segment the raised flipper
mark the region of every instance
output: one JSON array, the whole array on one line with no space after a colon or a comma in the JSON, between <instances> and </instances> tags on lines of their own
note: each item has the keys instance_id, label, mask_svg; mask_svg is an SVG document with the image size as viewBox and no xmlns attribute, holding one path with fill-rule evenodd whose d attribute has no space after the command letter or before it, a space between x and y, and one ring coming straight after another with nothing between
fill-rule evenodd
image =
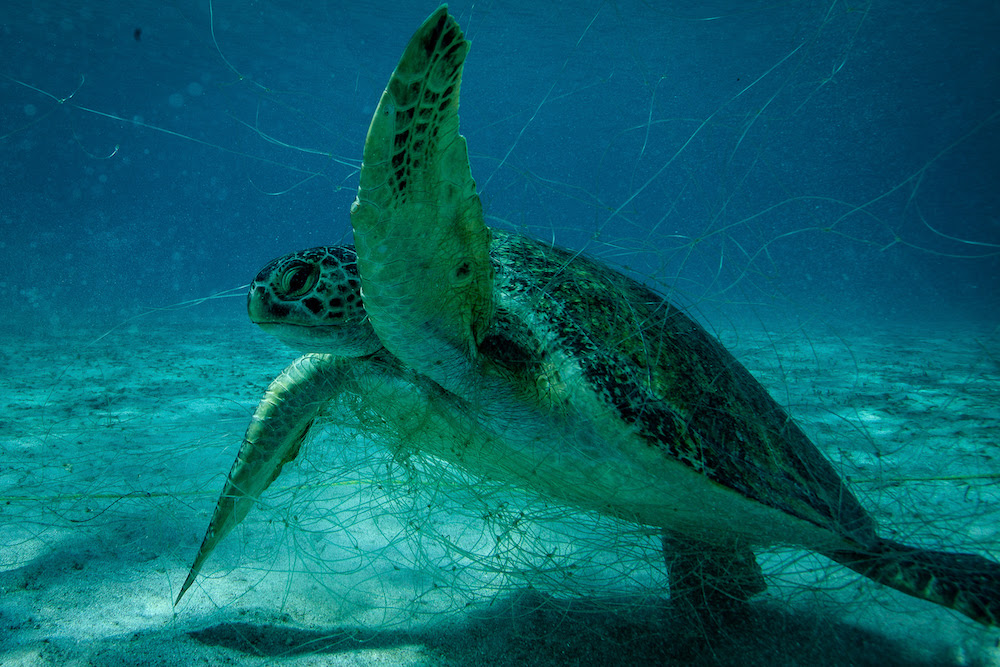
<instances>
[{"instance_id":1,"label":"raised flipper","mask_svg":"<svg viewBox=\"0 0 1000 667\"><path fill-rule=\"evenodd\" d=\"M281 373L269 386L257 407L215 509L201 546L187 577L175 601L175 606L195 580L205 561L224 537L242 521L264 491L279 475L283 465L296 458L301 444L318 413L330 398L341 390L344 364L351 360L326 354L308 354L296 360Z\"/></svg>"},{"instance_id":2,"label":"raised flipper","mask_svg":"<svg viewBox=\"0 0 1000 667\"><path fill-rule=\"evenodd\" d=\"M1000 626L1000 565L986 558L974 554L952 553L915 548L884 539L862 551L836 551L825 554L833 560L877 582L918 598L954 609L987 626Z\"/></svg>"},{"instance_id":3,"label":"raised flipper","mask_svg":"<svg viewBox=\"0 0 1000 667\"><path fill-rule=\"evenodd\" d=\"M459 133L458 105L463 63L469 47L457 23L442 5L414 34L390 79L371 122L365 144L358 196L351 210L365 308L383 345L398 358L456 392L471 378L476 347L492 316L493 271L489 259L490 233L483 220L482 208L470 170L466 141Z\"/></svg>"}]
</instances>

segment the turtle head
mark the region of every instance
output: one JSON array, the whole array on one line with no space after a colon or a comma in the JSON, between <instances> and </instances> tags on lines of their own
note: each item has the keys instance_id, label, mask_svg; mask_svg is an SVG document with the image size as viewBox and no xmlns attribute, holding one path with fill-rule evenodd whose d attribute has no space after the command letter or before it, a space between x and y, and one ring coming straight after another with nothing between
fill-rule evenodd
<instances>
[{"instance_id":1,"label":"turtle head","mask_svg":"<svg viewBox=\"0 0 1000 667\"><path fill-rule=\"evenodd\" d=\"M307 249L275 259L262 269L251 284L248 296L248 313L251 321L290 346L303 351L328 353L354 357L370 355L382 347L363 307L360 291L360 280L354 248L349 246L331 246Z\"/></svg>"}]
</instances>

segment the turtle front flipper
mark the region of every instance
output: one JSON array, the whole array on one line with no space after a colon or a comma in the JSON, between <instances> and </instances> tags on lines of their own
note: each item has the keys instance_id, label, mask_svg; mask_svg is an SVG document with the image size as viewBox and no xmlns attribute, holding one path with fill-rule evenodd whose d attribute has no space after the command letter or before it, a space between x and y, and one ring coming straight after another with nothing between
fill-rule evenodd
<instances>
[{"instance_id":1,"label":"turtle front flipper","mask_svg":"<svg viewBox=\"0 0 1000 667\"><path fill-rule=\"evenodd\" d=\"M344 358L326 354L307 354L290 364L269 386L257 407L215 509L205 536L189 573L175 601L175 606L195 580L203 564L222 539L244 519L259 497L280 474L283 465L296 458L301 444L318 413L328 400L340 391L342 385Z\"/></svg>"},{"instance_id":2,"label":"turtle front flipper","mask_svg":"<svg viewBox=\"0 0 1000 667\"><path fill-rule=\"evenodd\" d=\"M466 140L459 133L458 105L463 64L470 44L443 5L414 34L390 79L371 122L364 148L359 191L351 212L365 309L383 345L399 359L454 391L475 375L471 361L492 315L493 272L489 258L490 233L483 220L482 208L470 170Z\"/></svg>"}]
</instances>

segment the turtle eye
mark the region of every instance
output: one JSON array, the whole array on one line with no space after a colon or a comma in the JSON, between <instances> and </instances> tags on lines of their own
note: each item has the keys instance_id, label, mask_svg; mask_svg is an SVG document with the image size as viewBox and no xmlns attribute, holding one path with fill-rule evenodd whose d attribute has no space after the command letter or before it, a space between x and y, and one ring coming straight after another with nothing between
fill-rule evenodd
<instances>
[{"instance_id":1,"label":"turtle eye","mask_svg":"<svg viewBox=\"0 0 1000 667\"><path fill-rule=\"evenodd\" d=\"M280 295L286 298L297 298L301 297L313 289L316 285L319 273L319 268L316 264L295 263L283 271L278 279L277 289Z\"/></svg>"}]
</instances>

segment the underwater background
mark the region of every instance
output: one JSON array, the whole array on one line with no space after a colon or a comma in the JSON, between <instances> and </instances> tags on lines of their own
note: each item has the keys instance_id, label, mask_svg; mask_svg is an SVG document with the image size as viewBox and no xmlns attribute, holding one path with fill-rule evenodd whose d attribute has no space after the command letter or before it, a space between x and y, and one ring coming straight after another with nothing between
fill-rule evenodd
<instances>
[{"instance_id":1,"label":"underwater background","mask_svg":"<svg viewBox=\"0 0 1000 667\"><path fill-rule=\"evenodd\" d=\"M0 664L225 664L579 664L713 661L723 664L1000 664L996 634L950 612L879 592L801 554L774 556L774 601L752 625L684 653L672 632L649 620L666 592L657 542L612 522L591 524L538 501L483 491L489 511L469 508L472 482L453 471L399 470L383 447L331 453L316 446L217 554L181 607L171 607L253 408L270 379L296 355L247 322L244 287L271 258L306 247L351 242L349 216L365 134L377 101L410 35L436 2L16 2L0 7L0 532ZM473 44L464 71L460 115L488 223L593 254L685 307L735 352L852 482L880 522L925 545L1000 556L1000 451L997 446L1000 369L1000 6L995 2L453 2L448 5ZM503 577L474 558L466 574L439 574L455 558L450 539L474 554L512 522L509 508L519 502L536 523L507 553ZM552 543L583 573L573 583L538 567ZM426 532L407 520L443 488L453 491ZM351 526L369 556L333 557L339 526ZM349 425L329 423L311 442L333 441ZM423 472L440 485L413 490L409 475ZM339 471L328 487L317 491L315 470ZM441 537L462 515L464 538Z\"/></svg>"},{"instance_id":2,"label":"underwater background","mask_svg":"<svg viewBox=\"0 0 1000 667\"><path fill-rule=\"evenodd\" d=\"M490 220L601 254L601 243L613 245L612 259L690 300L760 301L779 294L787 305L831 320L985 322L998 298L1000 220L998 96L1000 10L994 2L924 3L809 2L456 3L450 6L473 43L461 100L463 132L469 139L473 168ZM0 308L21 318L97 318L104 321L245 284L267 260L292 250L347 240L360 151L374 106L408 36L435 3L231 2L112 3L6 2L1 11L0 133L3 168L0 185Z\"/></svg>"}]
</instances>

